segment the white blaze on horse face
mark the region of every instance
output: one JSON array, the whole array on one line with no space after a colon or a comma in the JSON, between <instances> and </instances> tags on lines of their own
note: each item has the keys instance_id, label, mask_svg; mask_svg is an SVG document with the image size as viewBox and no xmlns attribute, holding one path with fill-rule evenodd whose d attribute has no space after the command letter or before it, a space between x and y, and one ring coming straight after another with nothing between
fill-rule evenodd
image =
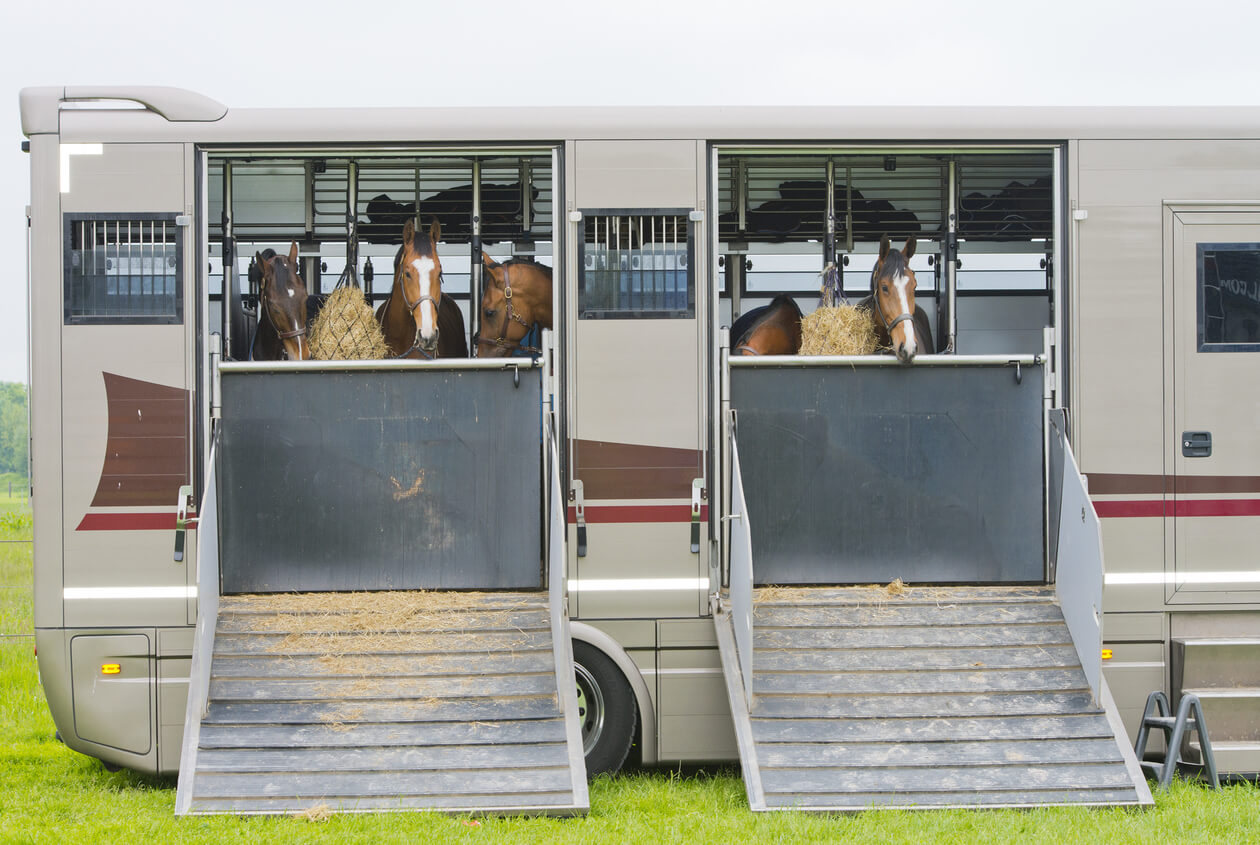
<instances>
[{"instance_id":1,"label":"white blaze on horse face","mask_svg":"<svg viewBox=\"0 0 1260 845\"><path fill-rule=\"evenodd\" d=\"M421 257L414 260L412 264L418 275L421 311L421 337L426 340L431 340L434 335L434 318L430 315L436 313L436 305L430 299L429 304L433 309L423 307L425 298L430 296L430 279L435 266L433 259L429 257Z\"/></svg>"},{"instance_id":2,"label":"white blaze on horse face","mask_svg":"<svg viewBox=\"0 0 1260 845\"><path fill-rule=\"evenodd\" d=\"M909 276L903 273L898 276L894 282L900 300L901 314L913 314L909 307L907 291L910 280ZM904 345L908 357L912 357L916 352L916 341L913 323L913 319L901 322L900 326L903 330L905 339Z\"/></svg>"}]
</instances>

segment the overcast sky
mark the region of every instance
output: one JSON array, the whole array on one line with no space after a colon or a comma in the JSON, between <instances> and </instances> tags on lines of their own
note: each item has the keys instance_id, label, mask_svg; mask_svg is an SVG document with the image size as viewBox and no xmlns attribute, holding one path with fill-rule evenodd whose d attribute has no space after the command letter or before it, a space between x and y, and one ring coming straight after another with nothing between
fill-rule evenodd
<instances>
[{"instance_id":1,"label":"overcast sky","mask_svg":"<svg viewBox=\"0 0 1260 845\"><path fill-rule=\"evenodd\" d=\"M0 14L0 110L10 131L0 147L0 254L10 259L0 301L0 380L26 380L24 207L29 200L28 158L20 152L19 89L37 85L173 85L194 90L234 107L389 105L574 105L799 104L1118 105L1260 105L1260 6L1251 2L1124 2L1073 0L1033 3L1016 0L761 0L754 2L500 0L288 2L221 0L210 2L6 2Z\"/></svg>"}]
</instances>

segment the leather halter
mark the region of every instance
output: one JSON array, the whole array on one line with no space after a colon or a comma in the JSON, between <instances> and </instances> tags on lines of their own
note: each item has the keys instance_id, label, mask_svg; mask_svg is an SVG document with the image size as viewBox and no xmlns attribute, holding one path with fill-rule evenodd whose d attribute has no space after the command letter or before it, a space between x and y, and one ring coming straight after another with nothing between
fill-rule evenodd
<instances>
[{"instance_id":1,"label":"leather halter","mask_svg":"<svg viewBox=\"0 0 1260 845\"><path fill-rule=\"evenodd\" d=\"M506 339L506 332L509 320L517 323L526 330L521 340L525 339L532 330L531 326L515 312L513 305L513 294L510 282L509 271L509 264L505 263L501 265L503 269L506 318L498 338L491 340L478 339L479 344L483 343L494 346L496 351L511 350L522 351L532 355L541 354L541 350L535 347L523 345L521 341L514 341Z\"/></svg>"},{"instance_id":2,"label":"leather halter","mask_svg":"<svg viewBox=\"0 0 1260 845\"><path fill-rule=\"evenodd\" d=\"M403 284L396 284L393 289L399 290L408 313L412 317L416 330L412 345L395 358L407 358L413 352L419 352L426 360L434 360L437 356L436 348L437 344L435 333L434 353L430 353L421 346L422 341L421 336L422 326L420 322L415 320L415 309L427 301L432 302L436 316L439 309L439 299L427 294L423 294L413 303L408 297L404 280ZM442 276L439 269L439 292L442 284ZM402 272L404 265L400 262L398 272ZM393 290L391 290L391 300L393 295ZM435 324L435 332L438 328Z\"/></svg>"},{"instance_id":3,"label":"leather halter","mask_svg":"<svg viewBox=\"0 0 1260 845\"><path fill-rule=\"evenodd\" d=\"M902 312L890 322L883 312L880 304L878 291L873 270L872 281L872 298L876 314L882 322L891 342L892 338L891 332L895 327L903 322L914 320L914 315L909 312Z\"/></svg>"}]
</instances>

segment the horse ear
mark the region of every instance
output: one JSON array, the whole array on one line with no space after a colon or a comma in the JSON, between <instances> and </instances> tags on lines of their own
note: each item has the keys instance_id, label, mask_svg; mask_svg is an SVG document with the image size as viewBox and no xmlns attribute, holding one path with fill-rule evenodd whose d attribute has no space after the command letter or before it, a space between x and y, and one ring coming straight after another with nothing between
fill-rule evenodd
<instances>
[{"instance_id":1,"label":"horse ear","mask_svg":"<svg viewBox=\"0 0 1260 845\"><path fill-rule=\"evenodd\" d=\"M296 266L298 259L298 246L296 241L292 241L288 259Z\"/></svg>"},{"instance_id":2,"label":"horse ear","mask_svg":"<svg viewBox=\"0 0 1260 845\"><path fill-rule=\"evenodd\" d=\"M887 256L891 248L891 238L886 234L881 237L880 243L879 260L882 262Z\"/></svg>"},{"instance_id":3,"label":"horse ear","mask_svg":"<svg viewBox=\"0 0 1260 845\"><path fill-rule=\"evenodd\" d=\"M431 242L434 246L441 240L441 226L437 217L435 216L432 221L430 228L429 234Z\"/></svg>"},{"instance_id":4,"label":"horse ear","mask_svg":"<svg viewBox=\"0 0 1260 845\"><path fill-rule=\"evenodd\" d=\"M254 259L255 264L258 270L258 276L260 288L264 285L267 275L267 273L270 269L269 262L265 261L261 255L261 253L256 251Z\"/></svg>"},{"instance_id":5,"label":"horse ear","mask_svg":"<svg viewBox=\"0 0 1260 845\"><path fill-rule=\"evenodd\" d=\"M488 268L492 268L497 266L497 262L483 250L481 254L482 256L483 265Z\"/></svg>"},{"instance_id":6,"label":"horse ear","mask_svg":"<svg viewBox=\"0 0 1260 845\"><path fill-rule=\"evenodd\" d=\"M404 249L409 248L413 241L415 233L415 227L414 220L409 216L404 226L403 233L403 243Z\"/></svg>"},{"instance_id":7,"label":"horse ear","mask_svg":"<svg viewBox=\"0 0 1260 845\"><path fill-rule=\"evenodd\" d=\"M496 262L483 250L482 255L483 265L487 272L490 281L496 288L504 288L503 282L494 274L494 269L501 266Z\"/></svg>"},{"instance_id":8,"label":"horse ear","mask_svg":"<svg viewBox=\"0 0 1260 845\"><path fill-rule=\"evenodd\" d=\"M912 236L907 239L905 246L902 251L905 258L908 260L915 254L916 244L916 239Z\"/></svg>"}]
</instances>

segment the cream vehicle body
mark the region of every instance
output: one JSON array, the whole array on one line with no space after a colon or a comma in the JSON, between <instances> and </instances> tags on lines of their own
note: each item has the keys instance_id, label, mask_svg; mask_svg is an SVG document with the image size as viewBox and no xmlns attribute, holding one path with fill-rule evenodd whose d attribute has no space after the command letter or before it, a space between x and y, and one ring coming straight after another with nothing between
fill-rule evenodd
<instances>
[{"instance_id":1,"label":"cream vehicle body","mask_svg":"<svg viewBox=\"0 0 1260 845\"><path fill-rule=\"evenodd\" d=\"M1046 408L1067 410L1068 440L1100 522L1106 574L1101 608L1104 674L1131 737L1148 692L1194 690L1203 696L1223 771L1260 771L1260 558L1260 394L1257 389L1260 253L1260 111L1227 109L740 108L654 109L235 109L175 88L26 88L21 103L32 173L29 219L36 637L42 681L61 736L70 747L116 765L165 774L179 770L198 606L198 522L214 430L217 362L238 358L252 324L248 261L257 249L297 244L308 289L326 294L341 275L386 296L395 241L381 197L400 215L442 216L444 284L476 333L483 247L494 259L528 255L554 268L554 314L543 391L553 412L568 511L563 571L588 747L616 768L630 745L644 763L737 759L741 750L713 613L730 605L731 464L724 326L783 291L812 311L823 268L835 263L851 296L863 296L880 234L917 237L918 302L933 316L939 353L1035 361ZM936 571L928 582L1054 581L1040 547L1028 572L1006 578ZM897 572L879 566L834 583L871 583Z\"/></svg>"}]
</instances>

